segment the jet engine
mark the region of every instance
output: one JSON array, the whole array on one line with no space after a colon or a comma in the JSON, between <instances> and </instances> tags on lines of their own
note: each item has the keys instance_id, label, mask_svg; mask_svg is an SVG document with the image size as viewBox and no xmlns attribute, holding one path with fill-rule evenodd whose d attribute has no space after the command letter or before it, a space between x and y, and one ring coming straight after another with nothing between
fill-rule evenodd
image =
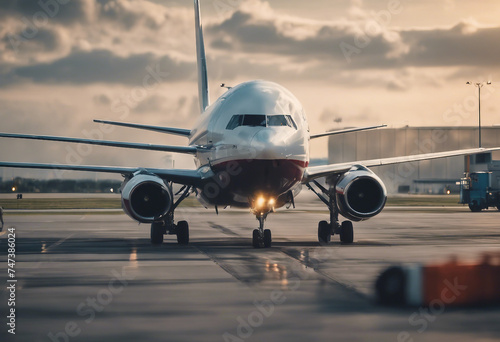
<instances>
[{"instance_id":1,"label":"jet engine","mask_svg":"<svg viewBox=\"0 0 500 342\"><path fill-rule=\"evenodd\" d=\"M125 213L134 219L142 223L160 222L169 212L173 203L173 196L171 188L158 176L150 174L136 174L123 185L121 190L122 198L122 206Z\"/></svg>"},{"instance_id":2,"label":"jet engine","mask_svg":"<svg viewBox=\"0 0 500 342\"><path fill-rule=\"evenodd\" d=\"M367 168L357 165L341 176L336 185L336 196L339 213L343 216L351 220L356 221L366 220L380 213L385 205L387 197L387 192L385 186L379 177Z\"/></svg>"}]
</instances>

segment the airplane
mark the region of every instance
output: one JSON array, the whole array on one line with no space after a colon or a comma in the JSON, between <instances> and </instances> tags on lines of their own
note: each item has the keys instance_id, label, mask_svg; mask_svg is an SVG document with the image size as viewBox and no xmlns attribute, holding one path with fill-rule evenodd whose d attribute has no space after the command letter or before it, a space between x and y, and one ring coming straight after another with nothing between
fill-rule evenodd
<instances>
[{"instance_id":1,"label":"airplane","mask_svg":"<svg viewBox=\"0 0 500 342\"><path fill-rule=\"evenodd\" d=\"M163 169L132 167L93 166L1 162L0 167L70 170L121 174L125 177L121 187L122 207L125 213L138 222L150 224L150 238L153 245L163 244L165 234L176 235L178 244L189 244L189 224L185 221L174 222L174 212L182 201L192 194L207 208L249 208L260 224L252 233L252 245L256 248L270 248L272 243L271 229L265 229L265 221L269 214L284 206L295 206L294 200L304 186L313 191L328 208L331 219L320 221L318 225L318 240L321 245L329 244L333 235L339 235L341 243L350 244L354 241L353 222L366 220L379 214L386 204L387 191L382 181L369 167L402 163L494 151L500 148L481 148L349 162L318 166L309 166L309 140L332 135L381 128L385 125L347 129L311 135L305 111L297 98L288 90L276 83L262 80L249 81L227 89L214 103L210 105L205 48L199 0L194 0L199 105L201 114L193 129L172 128L102 120L93 120L98 123L152 131L181 136L188 139L188 146L171 146L24 134L0 133L0 137L80 143L134 149L190 154L194 157L197 169ZM173 191L174 184L183 186L175 195ZM326 186L319 182L319 178L326 179ZM340 222L339 215L346 217L346 221Z\"/></svg>"}]
</instances>

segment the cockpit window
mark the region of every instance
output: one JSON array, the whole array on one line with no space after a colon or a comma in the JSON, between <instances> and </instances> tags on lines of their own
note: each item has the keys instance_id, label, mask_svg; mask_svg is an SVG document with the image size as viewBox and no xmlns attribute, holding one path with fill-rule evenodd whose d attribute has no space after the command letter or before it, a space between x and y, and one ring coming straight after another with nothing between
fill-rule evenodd
<instances>
[{"instance_id":1,"label":"cockpit window","mask_svg":"<svg viewBox=\"0 0 500 342\"><path fill-rule=\"evenodd\" d=\"M226 127L227 130L233 130L237 127L242 125L244 116L242 115L234 115L231 119Z\"/></svg>"},{"instance_id":2,"label":"cockpit window","mask_svg":"<svg viewBox=\"0 0 500 342\"><path fill-rule=\"evenodd\" d=\"M260 127L266 127L266 115L244 115L243 121L242 124L243 126Z\"/></svg>"},{"instance_id":3,"label":"cockpit window","mask_svg":"<svg viewBox=\"0 0 500 342\"><path fill-rule=\"evenodd\" d=\"M297 127L294 121L290 115L262 115L247 114L243 115L234 115L229 122L226 128L228 130L233 130L239 126L262 127L266 127L287 126L292 128L297 129Z\"/></svg>"},{"instance_id":4,"label":"cockpit window","mask_svg":"<svg viewBox=\"0 0 500 342\"><path fill-rule=\"evenodd\" d=\"M275 115L271 116L267 116L267 126L288 126L297 129L297 128L291 116L289 115Z\"/></svg>"}]
</instances>

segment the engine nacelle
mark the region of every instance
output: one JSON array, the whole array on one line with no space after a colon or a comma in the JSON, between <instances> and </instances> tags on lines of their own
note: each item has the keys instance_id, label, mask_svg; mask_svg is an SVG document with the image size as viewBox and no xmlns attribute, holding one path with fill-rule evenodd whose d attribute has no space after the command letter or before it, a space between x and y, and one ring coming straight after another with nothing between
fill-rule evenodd
<instances>
[{"instance_id":1,"label":"engine nacelle","mask_svg":"<svg viewBox=\"0 0 500 342\"><path fill-rule=\"evenodd\" d=\"M383 209L385 205L387 197L387 192L385 186L378 176L368 169L359 165L354 167L343 175L336 184L336 196L338 208L341 215L351 220L356 221L366 220L380 213Z\"/></svg>"},{"instance_id":2,"label":"engine nacelle","mask_svg":"<svg viewBox=\"0 0 500 342\"><path fill-rule=\"evenodd\" d=\"M142 223L160 222L169 212L173 203L173 195L171 189L162 179L157 176L148 174L139 174L134 176L123 185L121 190L122 198L122 206L125 213L134 219Z\"/></svg>"}]
</instances>

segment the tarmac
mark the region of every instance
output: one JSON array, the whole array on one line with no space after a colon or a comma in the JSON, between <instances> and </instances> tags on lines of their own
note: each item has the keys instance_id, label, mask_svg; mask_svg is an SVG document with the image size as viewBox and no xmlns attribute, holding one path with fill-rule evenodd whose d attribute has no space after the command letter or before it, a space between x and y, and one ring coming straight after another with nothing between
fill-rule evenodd
<instances>
[{"instance_id":1,"label":"tarmac","mask_svg":"<svg viewBox=\"0 0 500 342\"><path fill-rule=\"evenodd\" d=\"M179 208L175 218L189 220L191 243L187 246L177 246L175 236L166 236L164 244L156 247L149 245L149 225L138 225L123 214L21 215L5 215L6 226L0 236L1 250L0 262L2 289L0 311L4 322L0 327L0 341L338 341L500 341L500 307L478 307L456 308L444 303L430 308L418 307L391 308L378 304L374 295L374 282L382 270L396 264L440 262L454 255L465 260L477 260L482 252L498 252L500 248L500 211L472 213L463 207L440 209L390 208L371 220L355 223L355 243L343 246L336 235L329 246L319 246L317 239L317 223L329 217L324 207L315 203L298 204L297 210L282 210L269 216L265 226L273 231L273 247L269 249L251 248L251 234L258 221L246 210L221 210L218 216L212 211L196 208ZM15 288L16 335L8 333L9 300L11 293L7 288L7 240L9 227L15 228Z\"/></svg>"}]
</instances>

